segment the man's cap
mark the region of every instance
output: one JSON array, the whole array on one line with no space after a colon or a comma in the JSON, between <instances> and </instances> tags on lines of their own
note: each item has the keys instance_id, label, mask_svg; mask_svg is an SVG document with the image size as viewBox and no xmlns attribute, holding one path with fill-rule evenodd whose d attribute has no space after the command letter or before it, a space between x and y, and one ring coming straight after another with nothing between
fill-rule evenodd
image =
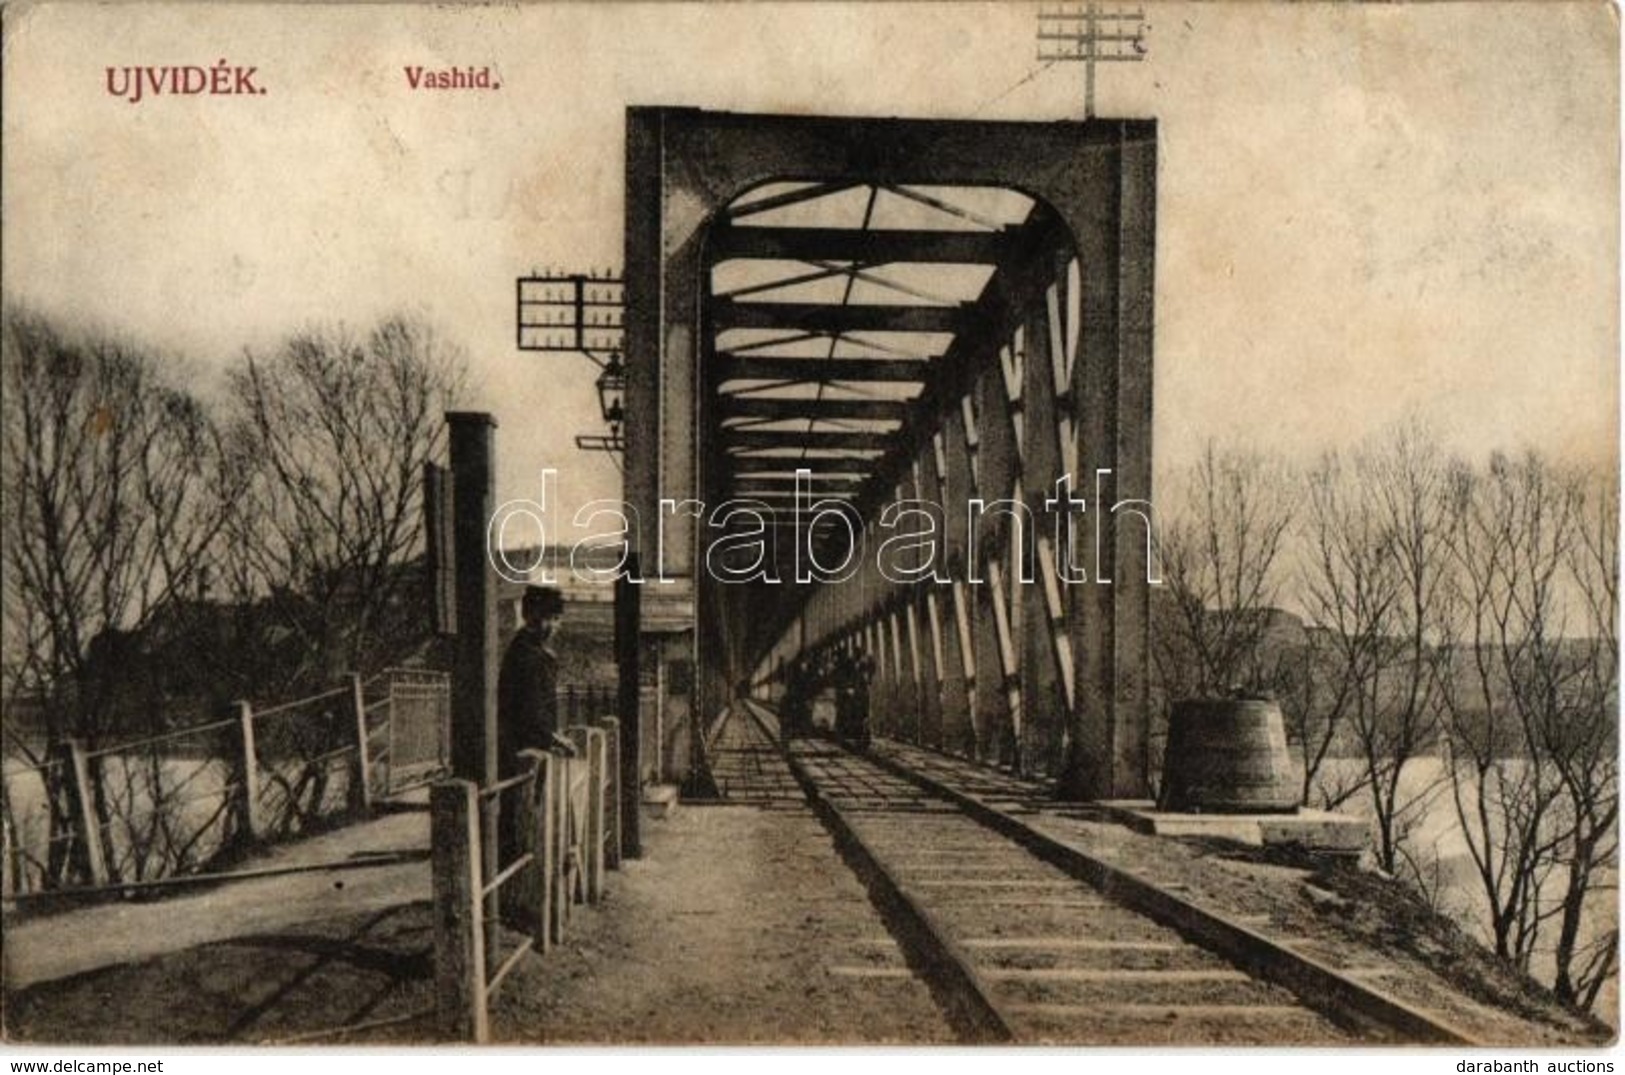
<instances>
[{"instance_id":1,"label":"man's cap","mask_svg":"<svg viewBox=\"0 0 1625 1075\"><path fill-rule=\"evenodd\" d=\"M563 615L564 609L563 594L555 587L531 585L526 587L522 599L523 608L527 613L542 617Z\"/></svg>"}]
</instances>

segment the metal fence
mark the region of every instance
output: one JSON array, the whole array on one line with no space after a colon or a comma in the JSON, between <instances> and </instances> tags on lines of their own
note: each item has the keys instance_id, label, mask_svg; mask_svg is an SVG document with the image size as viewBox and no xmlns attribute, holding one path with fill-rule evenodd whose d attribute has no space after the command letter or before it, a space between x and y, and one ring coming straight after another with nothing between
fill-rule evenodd
<instances>
[{"instance_id":1,"label":"metal fence","mask_svg":"<svg viewBox=\"0 0 1625 1075\"><path fill-rule=\"evenodd\" d=\"M63 890L147 882L206 871L223 857L262 842L295 837L369 810L374 800L444 774L449 753L449 680L443 673L392 668L366 681L353 674L343 684L306 697L258 709L244 700L230 718L91 749L67 739L40 758L5 761L0 809L4 895L9 899Z\"/></svg>"},{"instance_id":2,"label":"metal fence","mask_svg":"<svg viewBox=\"0 0 1625 1075\"><path fill-rule=\"evenodd\" d=\"M389 668L363 685L362 709L367 715L369 788L374 796L389 797L433 781L449 772L451 746L450 678L447 673L421 669Z\"/></svg>"}]
</instances>

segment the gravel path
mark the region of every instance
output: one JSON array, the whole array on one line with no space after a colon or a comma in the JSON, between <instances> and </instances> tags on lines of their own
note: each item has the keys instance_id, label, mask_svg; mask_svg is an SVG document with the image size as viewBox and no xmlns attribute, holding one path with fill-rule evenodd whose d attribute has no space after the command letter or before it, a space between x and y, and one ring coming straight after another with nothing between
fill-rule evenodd
<instances>
[{"instance_id":1,"label":"gravel path","mask_svg":"<svg viewBox=\"0 0 1625 1075\"><path fill-rule=\"evenodd\" d=\"M492 1011L495 1041L663 1043L941 1043L955 1040L926 987L909 972L860 883L838 857L831 839L810 811L727 806L684 806L671 820L649 824L650 855L628 865L599 910L579 917L565 946L516 972Z\"/></svg>"}]
</instances>

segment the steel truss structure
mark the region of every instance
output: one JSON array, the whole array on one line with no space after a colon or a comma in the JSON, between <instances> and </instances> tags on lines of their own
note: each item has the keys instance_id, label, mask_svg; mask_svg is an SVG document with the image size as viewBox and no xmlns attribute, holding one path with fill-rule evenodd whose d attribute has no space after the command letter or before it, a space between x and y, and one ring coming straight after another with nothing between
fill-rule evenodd
<instances>
[{"instance_id":1,"label":"steel truss structure","mask_svg":"<svg viewBox=\"0 0 1625 1075\"><path fill-rule=\"evenodd\" d=\"M1082 798L1143 796L1146 785L1156 129L1154 121L996 122L798 117L636 107L628 111L625 345L628 365L626 499L638 513L631 545L645 566L659 557L670 583L649 587L643 610L695 670L689 723L706 722L741 689L771 695L787 662L813 648L858 647L874 659L878 731L1055 779L1061 795ZM846 526L774 512L772 581L722 583L706 567L738 533L661 502L742 500L788 509L800 469L814 495L851 505L870 550L886 538L879 517L888 503L918 499L943 505L941 570L927 581L896 584L866 555L846 582L795 584L796 548L838 563L851 549ZM1079 531L1087 583L1070 582L1045 506L1066 474L1097 516ZM1017 509L974 511L974 501L1021 503L1042 523L1029 534L1013 522Z\"/></svg>"}]
</instances>

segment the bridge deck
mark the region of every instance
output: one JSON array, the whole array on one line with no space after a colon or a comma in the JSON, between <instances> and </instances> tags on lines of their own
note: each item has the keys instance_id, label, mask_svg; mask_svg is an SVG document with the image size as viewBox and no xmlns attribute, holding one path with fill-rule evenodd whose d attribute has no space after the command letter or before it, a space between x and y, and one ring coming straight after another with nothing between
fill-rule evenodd
<instances>
[{"instance_id":1,"label":"bridge deck","mask_svg":"<svg viewBox=\"0 0 1625 1075\"><path fill-rule=\"evenodd\" d=\"M712 773L720 794L729 802L774 805L790 804L804 806L804 796L784 760L781 749L772 737L777 734L777 720L770 711L762 710L759 723L737 710L725 718L712 746Z\"/></svg>"}]
</instances>

